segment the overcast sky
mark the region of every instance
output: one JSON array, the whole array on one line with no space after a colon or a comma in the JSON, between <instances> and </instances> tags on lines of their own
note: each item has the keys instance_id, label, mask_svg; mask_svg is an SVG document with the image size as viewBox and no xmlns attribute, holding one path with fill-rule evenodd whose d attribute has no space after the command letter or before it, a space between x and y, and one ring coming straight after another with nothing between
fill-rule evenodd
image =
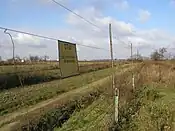
<instances>
[{"instance_id":1,"label":"overcast sky","mask_svg":"<svg viewBox=\"0 0 175 131\"><path fill-rule=\"evenodd\" d=\"M172 54L174 53L175 49L175 0L150 0L146 1L136 0L67 0L56 0L101 28L100 29L93 26L71 13L67 11L50 0L0 0L0 26L34 33L76 43L100 47L107 50L101 50L78 46L77 47L79 59L99 59L110 58L109 48L109 35L108 27L110 22L112 26L114 54L115 58L126 58L130 56L130 49L128 45L129 41L133 43L134 49L134 53L138 48L142 55L147 56L155 49L161 47L168 47ZM30 55L37 55L41 56L48 55L52 59L57 59L58 55L57 45L57 41L52 41L21 34L10 32L12 34L15 44L15 55L22 57L26 57ZM3 30L0 30L0 55L4 59L12 57L12 45L8 35L4 35Z\"/></svg>"}]
</instances>

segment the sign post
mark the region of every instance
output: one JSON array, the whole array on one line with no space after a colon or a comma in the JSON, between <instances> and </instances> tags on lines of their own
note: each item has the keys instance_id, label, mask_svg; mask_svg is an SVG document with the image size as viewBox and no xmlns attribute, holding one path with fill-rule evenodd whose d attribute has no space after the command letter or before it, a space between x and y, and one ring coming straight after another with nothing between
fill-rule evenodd
<instances>
[{"instance_id":1,"label":"sign post","mask_svg":"<svg viewBox=\"0 0 175 131\"><path fill-rule=\"evenodd\" d=\"M61 77L63 78L72 76L77 75L79 74L79 70L78 61L77 55L76 44L71 43L62 41L58 41L59 57L59 65L61 73Z\"/></svg>"}]
</instances>

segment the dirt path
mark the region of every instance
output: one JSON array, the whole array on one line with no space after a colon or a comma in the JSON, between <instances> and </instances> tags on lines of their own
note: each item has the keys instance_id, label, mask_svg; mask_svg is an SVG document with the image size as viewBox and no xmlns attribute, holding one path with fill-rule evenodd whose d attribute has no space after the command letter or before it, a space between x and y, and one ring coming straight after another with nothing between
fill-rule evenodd
<instances>
[{"instance_id":1,"label":"dirt path","mask_svg":"<svg viewBox=\"0 0 175 131\"><path fill-rule=\"evenodd\" d=\"M46 107L50 106L51 109L53 106L57 106L59 105L55 104L59 102L63 104L67 99L73 99L73 97L80 93L83 93L89 91L89 88L98 86L102 85L110 79L110 77L107 77L92 83L84 87L79 88L74 90L72 90L66 93L62 94L55 98L50 99L42 102L34 106L30 107L26 109L23 109L19 111L12 113L11 113L0 118L0 125L8 124L9 122L10 124L6 127L10 127L14 126L14 124L16 125L16 122L14 123L13 122L16 121L16 119L18 120L18 118L24 116L29 115L34 113L31 112L38 112ZM9 129L7 128L3 128L1 129L0 130ZM12 122L13 123L10 123L10 122Z\"/></svg>"},{"instance_id":2,"label":"dirt path","mask_svg":"<svg viewBox=\"0 0 175 131\"><path fill-rule=\"evenodd\" d=\"M78 95L81 94L86 93L92 91L95 87L100 86L101 86L108 81L111 77L109 76L107 77L102 79L94 82L83 87L69 91L51 99L49 99L45 101L41 102L36 105L28 107L29 108L22 109L18 111L0 117L0 131L6 131L10 130L16 126L17 125L21 124L21 122L20 121L24 120L22 119L26 120L26 118L30 117L30 119L33 115L33 118L37 117L41 115L43 111L46 112L53 108L60 107L58 106L62 105L67 102L77 98ZM127 69L123 69L122 72L121 71L117 72L117 75L121 74L119 73L123 73L131 69L132 68L125 68Z\"/></svg>"}]
</instances>

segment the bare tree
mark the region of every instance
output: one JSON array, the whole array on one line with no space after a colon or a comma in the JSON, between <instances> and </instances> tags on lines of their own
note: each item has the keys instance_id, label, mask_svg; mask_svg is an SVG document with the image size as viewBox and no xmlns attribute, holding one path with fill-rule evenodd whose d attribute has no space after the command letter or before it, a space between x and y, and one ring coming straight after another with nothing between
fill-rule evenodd
<instances>
[{"instance_id":1,"label":"bare tree","mask_svg":"<svg viewBox=\"0 0 175 131\"><path fill-rule=\"evenodd\" d=\"M141 54L138 53L133 55L133 60L138 60L139 61L143 60L143 58Z\"/></svg>"},{"instance_id":2,"label":"bare tree","mask_svg":"<svg viewBox=\"0 0 175 131\"><path fill-rule=\"evenodd\" d=\"M160 48L159 51L159 53L162 60L165 56L164 54L165 54L166 51L167 53L167 49L163 47L164 48Z\"/></svg>"},{"instance_id":3,"label":"bare tree","mask_svg":"<svg viewBox=\"0 0 175 131\"><path fill-rule=\"evenodd\" d=\"M0 55L0 61L2 61L2 57Z\"/></svg>"},{"instance_id":4,"label":"bare tree","mask_svg":"<svg viewBox=\"0 0 175 131\"><path fill-rule=\"evenodd\" d=\"M15 60L16 62L20 62L21 60L20 56L15 56Z\"/></svg>"},{"instance_id":5,"label":"bare tree","mask_svg":"<svg viewBox=\"0 0 175 131\"><path fill-rule=\"evenodd\" d=\"M156 61L161 59L161 58L160 54L157 50L155 51L151 54L151 59Z\"/></svg>"},{"instance_id":6,"label":"bare tree","mask_svg":"<svg viewBox=\"0 0 175 131\"><path fill-rule=\"evenodd\" d=\"M29 56L30 61L35 62L40 60L41 59L37 56Z\"/></svg>"},{"instance_id":7,"label":"bare tree","mask_svg":"<svg viewBox=\"0 0 175 131\"><path fill-rule=\"evenodd\" d=\"M49 56L45 55L44 57L44 61L47 61L49 58Z\"/></svg>"},{"instance_id":8,"label":"bare tree","mask_svg":"<svg viewBox=\"0 0 175 131\"><path fill-rule=\"evenodd\" d=\"M158 52L158 50L154 50L156 51L152 52L151 57L152 60L161 60L165 58L165 54L164 56L165 52L167 52L166 48L160 48Z\"/></svg>"},{"instance_id":9,"label":"bare tree","mask_svg":"<svg viewBox=\"0 0 175 131\"><path fill-rule=\"evenodd\" d=\"M175 56L174 57L173 55L172 60L175 60Z\"/></svg>"}]
</instances>

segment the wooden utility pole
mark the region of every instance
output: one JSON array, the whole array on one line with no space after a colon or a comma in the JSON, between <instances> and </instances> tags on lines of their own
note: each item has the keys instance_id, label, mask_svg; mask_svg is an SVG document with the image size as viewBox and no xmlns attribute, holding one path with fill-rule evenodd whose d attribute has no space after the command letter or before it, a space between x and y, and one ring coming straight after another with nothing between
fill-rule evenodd
<instances>
[{"instance_id":1,"label":"wooden utility pole","mask_svg":"<svg viewBox=\"0 0 175 131\"><path fill-rule=\"evenodd\" d=\"M115 72L112 76L112 90L114 90L114 118L116 124L118 121L118 112L119 98L119 91L115 86ZM112 39L112 33L111 24L109 24L109 29L110 43L110 47L111 61L111 67L113 70L114 65L113 54Z\"/></svg>"},{"instance_id":2,"label":"wooden utility pole","mask_svg":"<svg viewBox=\"0 0 175 131\"><path fill-rule=\"evenodd\" d=\"M111 68L115 67L114 66L113 57L113 53L112 40L112 33L111 24L109 24L109 29L110 43L110 47L111 61Z\"/></svg>"},{"instance_id":3,"label":"wooden utility pole","mask_svg":"<svg viewBox=\"0 0 175 131\"><path fill-rule=\"evenodd\" d=\"M130 45L131 43L131 60L133 64L133 46L131 41Z\"/></svg>"},{"instance_id":4,"label":"wooden utility pole","mask_svg":"<svg viewBox=\"0 0 175 131\"><path fill-rule=\"evenodd\" d=\"M133 70L132 72L132 84L133 92L135 89L135 78ZM132 66L133 68L133 62L134 64L133 59L133 45L131 41L130 45L131 43L131 56Z\"/></svg>"},{"instance_id":5,"label":"wooden utility pole","mask_svg":"<svg viewBox=\"0 0 175 131\"><path fill-rule=\"evenodd\" d=\"M139 60L139 50L137 48L137 60Z\"/></svg>"}]
</instances>

